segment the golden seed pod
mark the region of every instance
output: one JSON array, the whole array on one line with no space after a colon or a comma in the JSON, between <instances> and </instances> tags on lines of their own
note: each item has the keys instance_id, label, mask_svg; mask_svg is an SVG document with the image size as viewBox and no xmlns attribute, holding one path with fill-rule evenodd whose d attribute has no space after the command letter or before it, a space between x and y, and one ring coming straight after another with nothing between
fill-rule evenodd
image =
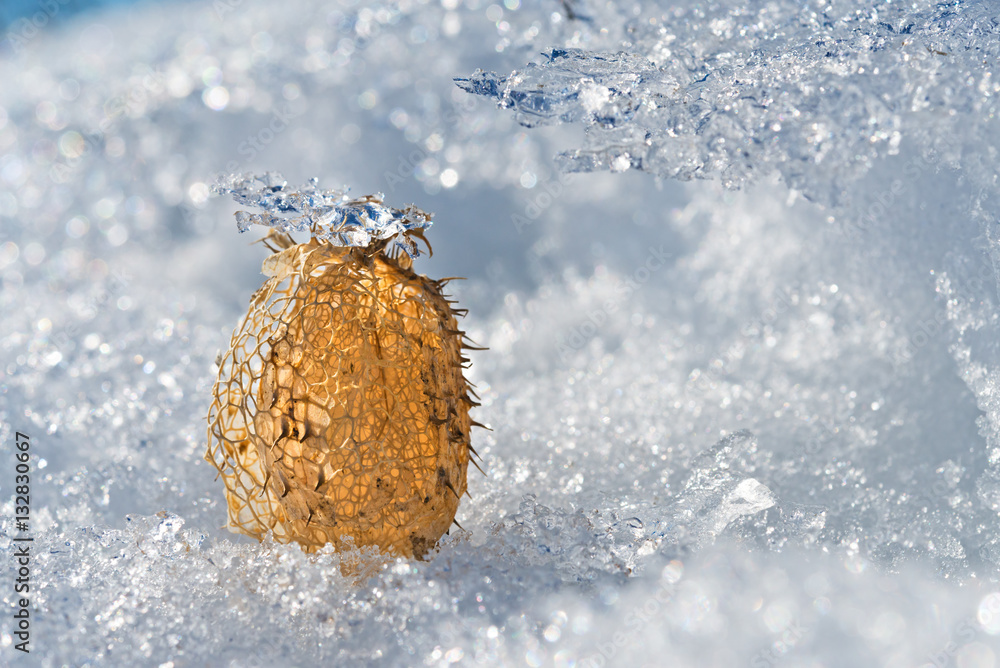
<instances>
[{"instance_id":1,"label":"golden seed pod","mask_svg":"<svg viewBox=\"0 0 1000 668\"><path fill-rule=\"evenodd\" d=\"M339 550L348 538L355 546L376 546L389 554L421 558L452 525L465 485L470 452L471 390L463 375L463 333L457 328L456 311L442 294L443 283L414 273L408 255L387 253L384 240L363 247L345 248L315 237L295 246L287 235L273 233L267 238L280 246L262 265L268 279L252 298L248 312L234 333L227 353L222 357L209 416L207 460L218 469L226 486L229 530L261 538L270 531L279 542L297 541L309 552L331 542Z\"/></svg>"}]
</instances>

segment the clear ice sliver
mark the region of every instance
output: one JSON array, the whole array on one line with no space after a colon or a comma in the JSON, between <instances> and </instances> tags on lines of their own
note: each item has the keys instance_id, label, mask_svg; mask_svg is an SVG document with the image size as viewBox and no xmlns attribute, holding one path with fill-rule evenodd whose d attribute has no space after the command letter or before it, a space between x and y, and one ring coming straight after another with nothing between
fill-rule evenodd
<instances>
[{"instance_id":1,"label":"clear ice sliver","mask_svg":"<svg viewBox=\"0 0 1000 668\"><path fill-rule=\"evenodd\" d=\"M321 190L317 187L318 179L313 178L297 190L289 189L285 180L277 173L269 172L263 175L244 174L221 177L212 189L219 194L230 194L237 203L263 210L262 213L236 212L237 227L242 234L254 224L270 227L282 232L308 232L315 237L343 247L365 247L375 240L392 240L396 247L411 257L419 256L418 248L406 236L406 232L425 229L433 224L430 215L411 205L401 209L390 208L384 204L380 193L351 200L342 190Z\"/></svg>"},{"instance_id":2,"label":"clear ice sliver","mask_svg":"<svg viewBox=\"0 0 1000 668\"><path fill-rule=\"evenodd\" d=\"M518 123L526 127L578 122L593 123L605 128L619 127L631 121L643 102L633 95L633 86L656 78L657 68L642 56L627 54L592 54L579 49L550 49L544 55L548 60L541 65L529 64L523 72L515 72L505 77L479 70L467 78L455 78L456 84L467 92L496 99L499 107L514 110Z\"/></svg>"},{"instance_id":3,"label":"clear ice sliver","mask_svg":"<svg viewBox=\"0 0 1000 668\"><path fill-rule=\"evenodd\" d=\"M464 91L493 99L499 108L512 111L515 121L528 128L557 124L581 124L586 130L584 141L556 157L565 172L640 170L665 179L718 179L729 188L742 187L774 172L808 198L826 205L843 205L851 188L879 158L897 154L904 142L930 155L945 136L952 147L975 149L993 130L991 121L997 85L988 63L995 62L997 25L990 3L864 6L834 2L814 11L786 8L797 13L795 20L771 5L736 7L728 3L695 10L650 10L626 24L626 40L587 44L588 48L556 47L507 75L480 71L454 81ZM979 170L975 176L985 187L992 183L991 170Z\"/></svg>"}]
</instances>

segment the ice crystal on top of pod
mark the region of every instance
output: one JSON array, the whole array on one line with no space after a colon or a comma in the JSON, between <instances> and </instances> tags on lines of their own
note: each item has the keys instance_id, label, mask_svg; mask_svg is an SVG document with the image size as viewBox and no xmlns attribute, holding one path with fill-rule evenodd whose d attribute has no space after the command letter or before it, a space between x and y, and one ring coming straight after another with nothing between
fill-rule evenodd
<instances>
[{"instance_id":1,"label":"ice crystal on top of pod","mask_svg":"<svg viewBox=\"0 0 1000 668\"><path fill-rule=\"evenodd\" d=\"M344 190L324 190L317 187L318 179L313 178L297 189L289 188L286 181L276 172L268 172L263 175L235 174L221 178L214 186L215 192L232 196L235 201L246 206L261 209L261 213L239 211L235 214L239 231L244 233L254 224L273 228L280 232L308 232L318 239L326 240L336 246L353 247L364 247L376 240L392 240L395 245L412 257L419 255L416 245L407 237L406 232L423 230L433 224L430 215L411 205L403 209L390 208L383 203L381 193L354 199L349 198Z\"/></svg>"}]
</instances>

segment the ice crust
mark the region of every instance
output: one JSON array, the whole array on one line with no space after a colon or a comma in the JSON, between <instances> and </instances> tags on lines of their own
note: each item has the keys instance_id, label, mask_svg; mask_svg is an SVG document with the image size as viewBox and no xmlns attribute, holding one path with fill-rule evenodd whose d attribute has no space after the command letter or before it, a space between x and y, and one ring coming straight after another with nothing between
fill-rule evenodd
<instances>
[{"instance_id":1,"label":"ice crust","mask_svg":"<svg viewBox=\"0 0 1000 668\"><path fill-rule=\"evenodd\" d=\"M412 206L404 210L394 209L383 204L381 192L352 201L340 190L320 190L315 176L299 189L289 188L286 181L278 174L270 172L264 175L232 174L220 178L213 188L216 193L231 195L235 201L241 204L261 209L260 213L237 211L235 215L238 229L242 234L255 225L272 228L284 233L301 232L341 247L366 247L374 240L392 240L392 245L412 257L420 255L416 245L406 236L406 232L427 229L433 224L427 214Z\"/></svg>"},{"instance_id":2,"label":"ice crust","mask_svg":"<svg viewBox=\"0 0 1000 668\"><path fill-rule=\"evenodd\" d=\"M547 49L540 60L504 76L480 70L455 82L466 91L493 98L525 127L564 123L582 124L587 133L582 147L561 153L559 158L568 171L635 169L671 179L716 178L729 187L738 187L777 170L788 185L824 203L837 202L878 157L897 154L904 141L931 151L951 140L987 136L996 144L994 116L1000 83L989 65L1000 58L1000 26L992 3L867 3L835 1L831 2L714 3L666 8L661 12L640 11L633 18L623 6L625 48L616 52L562 47Z\"/></svg>"},{"instance_id":3,"label":"ice crust","mask_svg":"<svg viewBox=\"0 0 1000 668\"><path fill-rule=\"evenodd\" d=\"M8 616L0 624L0 665L271 666L359 665L995 666L1000 655L1000 316L997 293L996 11L989 3L717 3L682 6L588 3L347 3L245 0L240 3L153 5L80 17L0 57L0 553L4 606L13 606L13 433L32 436L32 655L15 652ZM385 561L363 550L315 555L226 533L223 489L202 457L214 363L259 283L263 250L238 234L227 199L209 197L216 175L270 170L305 184L310 176L435 211L434 254L414 266L432 277L467 275L454 285L469 337L490 349L472 353L471 377L483 402L473 416L493 429L473 433L486 476L472 472L456 528L427 561ZM314 213L277 204L271 224ZM241 184L257 203L265 181Z\"/></svg>"}]
</instances>

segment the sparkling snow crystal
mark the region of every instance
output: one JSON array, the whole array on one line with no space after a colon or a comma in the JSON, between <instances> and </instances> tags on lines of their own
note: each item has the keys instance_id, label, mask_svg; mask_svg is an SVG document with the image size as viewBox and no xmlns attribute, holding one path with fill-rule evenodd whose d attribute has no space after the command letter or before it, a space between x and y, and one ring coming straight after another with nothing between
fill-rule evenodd
<instances>
[{"instance_id":1,"label":"sparkling snow crystal","mask_svg":"<svg viewBox=\"0 0 1000 668\"><path fill-rule=\"evenodd\" d=\"M481 71L456 81L463 90L492 98L526 127L564 123L582 124L588 130L584 146L559 155L564 168L572 172L635 169L666 178L717 178L733 188L777 169L791 186L825 202L835 202L876 157L898 153L901 141L932 148L946 137L972 139L989 127L1000 82L986 64L1000 59L1000 29L991 3L879 4L836 2L719 3L678 7L626 19L627 50L613 52L574 48L552 48L542 53L543 58L505 76Z\"/></svg>"},{"instance_id":2,"label":"sparkling snow crystal","mask_svg":"<svg viewBox=\"0 0 1000 668\"><path fill-rule=\"evenodd\" d=\"M282 232L309 232L318 239L329 240L334 246L365 247L374 239L392 239L395 245L413 258L420 254L416 247L403 232L428 228L433 224L429 216L412 205L403 210L389 208L383 204L381 193L352 201L342 191L317 189L318 179L314 178L297 190L288 188L287 183L279 174L269 172L263 176L243 175L232 175L220 179L214 188L217 193L230 193L237 202L262 209L264 213L235 212L239 232L245 232L254 224L270 227Z\"/></svg>"}]
</instances>

